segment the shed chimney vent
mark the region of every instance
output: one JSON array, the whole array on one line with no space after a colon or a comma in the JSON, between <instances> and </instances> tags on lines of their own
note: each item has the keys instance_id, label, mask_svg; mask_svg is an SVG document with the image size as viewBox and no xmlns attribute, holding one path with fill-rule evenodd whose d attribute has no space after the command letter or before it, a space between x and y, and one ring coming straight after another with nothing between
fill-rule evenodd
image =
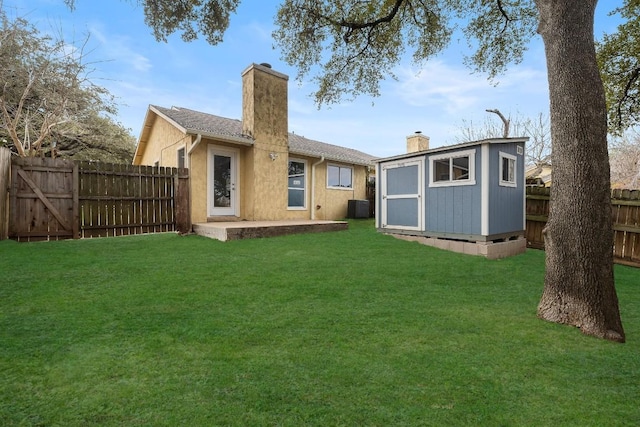
<instances>
[{"instance_id":1,"label":"shed chimney vent","mask_svg":"<svg viewBox=\"0 0 640 427\"><path fill-rule=\"evenodd\" d=\"M264 62L265 63L261 63L260 65L267 68L271 69L272 68L271 64Z\"/></svg>"}]
</instances>

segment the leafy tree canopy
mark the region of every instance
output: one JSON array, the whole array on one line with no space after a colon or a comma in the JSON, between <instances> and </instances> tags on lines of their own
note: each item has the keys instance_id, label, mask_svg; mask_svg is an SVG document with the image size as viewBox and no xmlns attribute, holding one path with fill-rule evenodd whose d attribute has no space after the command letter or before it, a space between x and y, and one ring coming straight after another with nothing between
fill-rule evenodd
<instances>
[{"instance_id":1,"label":"leafy tree canopy","mask_svg":"<svg viewBox=\"0 0 640 427\"><path fill-rule=\"evenodd\" d=\"M465 60L476 71L486 72L491 78L504 71L509 64L521 62L528 42L535 33L537 22L537 13L533 0L486 1L466 0L453 1L431 0L376 0L364 2L355 0L322 2L314 0L284 0L279 8L275 20L274 40L283 53L283 60L297 69L299 81L310 75L316 84L315 98L318 104L334 103L346 96L355 97L362 94L379 96L379 82L392 75L394 67L408 52L417 64L429 59L446 47L455 31L460 30L466 36L473 53ZM177 2L173 0L137 0L144 7L145 19L157 40L166 41L168 36L178 32L185 41L196 39L200 33L211 44L220 43L241 0L192 0ZM73 7L76 0L65 0L66 5Z\"/></svg>"},{"instance_id":2,"label":"leafy tree canopy","mask_svg":"<svg viewBox=\"0 0 640 427\"><path fill-rule=\"evenodd\" d=\"M42 34L24 18L10 19L4 9L0 9L0 144L8 146L19 156L29 156L49 154L71 157L82 157L79 153L93 151L92 160L117 159L122 162L130 162L135 148L134 139L129 132L107 114L116 114L116 107L112 97L105 88L93 84L87 77L90 71L84 61L84 45L76 46ZM105 144L106 137L115 139ZM98 136L97 131L103 132L103 136Z\"/></svg>"},{"instance_id":3,"label":"leafy tree canopy","mask_svg":"<svg viewBox=\"0 0 640 427\"><path fill-rule=\"evenodd\" d=\"M601 71L607 99L610 130L614 133L619 134L630 127L640 124L640 0L625 0L624 5L611 13L623 16L624 21L613 34L605 35L602 41L597 45L598 61Z\"/></svg>"}]
</instances>

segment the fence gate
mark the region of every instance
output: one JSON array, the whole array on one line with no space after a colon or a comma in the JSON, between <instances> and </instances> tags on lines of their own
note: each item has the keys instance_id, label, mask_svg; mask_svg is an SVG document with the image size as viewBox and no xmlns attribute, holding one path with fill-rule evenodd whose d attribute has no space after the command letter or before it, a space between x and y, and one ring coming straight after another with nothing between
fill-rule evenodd
<instances>
[{"instance_id":1,"label":"fence gate","mask_svg":"<svg viewBox=\"0 0 640 427\"><path fill-rule=\"evenodd\" d=\"M53 240L75 238L79 238L78 211L78 169L72 161L47 158L13 158L12 163L12 174L10 191L9 232L9 238L22 241Z\"/></svg>"}]
</instances>

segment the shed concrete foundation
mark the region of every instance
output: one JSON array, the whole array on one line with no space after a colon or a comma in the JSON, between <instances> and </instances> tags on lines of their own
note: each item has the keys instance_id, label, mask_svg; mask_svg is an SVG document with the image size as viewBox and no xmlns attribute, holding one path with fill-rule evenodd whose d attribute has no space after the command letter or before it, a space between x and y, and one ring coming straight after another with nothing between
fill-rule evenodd
<instances>
[{"instance_id":1,"label":"shed concrete foundation","mask_svg":"<svg viewBox=\"0 0 640 427\"><path fill-rule=\"evenodd\" d=\"M499 259L523 253L527 250L526 240L523 235L513 239L500 242L472 242L443 239L428 237L397 234L389 234L396 238L408 241L414 241L426 245L449 251L470 255L483 256L489 259Z\"/></svg>"}]
</instances>

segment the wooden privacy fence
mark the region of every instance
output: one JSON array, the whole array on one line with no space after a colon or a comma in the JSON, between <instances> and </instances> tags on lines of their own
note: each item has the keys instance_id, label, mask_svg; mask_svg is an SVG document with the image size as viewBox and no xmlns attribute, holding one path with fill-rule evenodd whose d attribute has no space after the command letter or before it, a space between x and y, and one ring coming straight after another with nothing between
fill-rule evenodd
<instances>
[{"instance_id":1,"label":"wooden privacy fence","mask_svg":"<svg viewBox=\"0 0 640 427\"><path fill-rule=\"evenodd\" d=\"M611 197L614 237L614 259L616 263L640 267L640 190L621 190L617 189L611 191ZM549 210L550 188L528 187L526 197L526 237L528 246L533 248L544 249L544 240L542 232L547 220Z\"/></svg>"},{"instance_id":2,"label":"wooden privacy fence","mask_svg":"<svg viewBox=\"0 0 640 427\"><path fill-rule=\"evenodd\" d=\"M51 240L86 237L101 237L172 231L189 232L191 228L189 210L188 170L162 167L121 165L89 162L74 162L66 160L43 158L13 158L12 166L9 208L9 237L19 241Z\"/></svg>"}]
</instances>

